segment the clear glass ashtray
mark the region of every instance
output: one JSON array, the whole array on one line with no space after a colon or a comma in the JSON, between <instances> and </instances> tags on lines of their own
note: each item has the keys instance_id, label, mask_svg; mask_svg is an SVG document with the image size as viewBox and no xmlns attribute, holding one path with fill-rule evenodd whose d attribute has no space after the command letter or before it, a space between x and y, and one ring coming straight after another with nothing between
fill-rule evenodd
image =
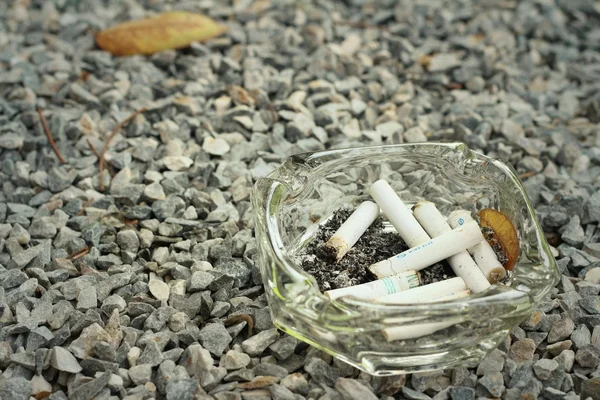
<instances>
[{"instance_id":1,"label":"clear glass ashtray","mask_svg":"<svg viewBox=\"0 0 600 400\"><path fill-rule=\"evenodd\" d=\"M450 368L461 365L474 365L503 340L511 328L522 322L559 279L559 271L527 195L513 168L505 163L473 152L463 143L425 143L336 150L302 154L290 157L273 173L257 182L253 194L260 267L274 322L280 329L370 374L385 375ZM520 257L507 284L492 287L469 297L442 302L410 305L391 305L347 296L332 300L320 292L316 281L295 262L297 254L314 236L319 226L341 207L353 208L369 198L368 187L379 179L386 179L408 206L422 200L432 201L444 215L460 208L476 212L485 208L493 208L507 215L517 230L520 246ZM410 339L391 340L383 333L391 329L414 330L427 333Z\"/></svg>"}]
</instances>

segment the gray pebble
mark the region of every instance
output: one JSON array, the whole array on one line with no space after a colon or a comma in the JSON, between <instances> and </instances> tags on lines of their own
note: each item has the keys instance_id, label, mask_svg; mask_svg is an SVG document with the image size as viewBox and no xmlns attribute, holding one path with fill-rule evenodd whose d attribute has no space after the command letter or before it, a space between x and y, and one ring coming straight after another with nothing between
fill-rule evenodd
<instances>
[{"instance_id":1,"label":"gray pebble","mask_svg":"<svg viewBox=\"0 0 600 400\"><path fill-rule=\"evenodd\" d=\"M288 375L288 370L275 364L263 362L255 366L252 370L256 376L274 376L281 379Z\"/></svg>"},{"instance_id":2,"label":"gray pebble","mask_svg":"<svg viewBox=\"0 0 600 400\"><path fill-rule=\"evenodd\" d=\"M576 362L581 366L587 368L595 368L600 362L600 349L595 346L591 345L586 345L576 351L575 358Z\"/></svg>"},{"instance_id":3,"label":"gray pebble","mask_svg":"<svg viewBox=\"0 0 600 400\"><path fill-rule=\"evenodd\" d=\"M569 338L575 327L573 321L569 318L561 319L554 324L550 330L548 337L548 343L555 343L562 340Z\"/></svg>"},{"instance_id":4,"label":"gray pebble","mask_svg":"<svg viewBox=\"0 0 600 400\"><path fill-rule=\"evenodd\" d=\"M199 337L201 343L204 348L208 350L214 355L218 357L221 355L228 346L232 339L227 330L222 324L216 323L212 323L201 329Z\"/></svg>"},{"instance_id":5,"label":"gray pebble","mask_svg":"<svg viewBox=\"0 0 600 400\"><path fill-rule=\"evenodd\" d=\"M403 387L402 389L402 393L405 397L406 398L412 400L429 400L433 399L429 396L425 394L409 388L409 387Z\"/></svg>"},{"instance_id":6,"label":"gray pebble","mask_svg":"<svg viewBox=\"0 0 600 400\"><path fill-rule=\"evenodd\" d=\"M148 364L139 364L130 368L128 372L130 380L136 385L142 385L150 381L152 374L152 365Z\"/></svg>"},{"instance_id":7,"label":"gray pebble","mask_svg":"<svg viewBox=\"0 0 600 400\"><path fill-rule=\"evenodd\" d=\"M256 335L244 341L241 345L245 352L251 356L255 356L259 355L269 346L275 342L279 339L279 334L277 329L271 329L259 333Z\"/></svg>"},{"instance_id":8,"label":"gray pebble","mask_svg":"<svg viewBox=\"0 0 600 400\"><path fill-rule=\"evenodd\" d=\"M449 392L451 400L474 400L475 398L475 390L471 388L467 387L463 387L457 386L459 387L451 387L449 388Z\"/></svg>"},{"instance_id":9,"label":"gray pebble","mask_svg":"<svg viewBox=\"0 0 600 400\"><path fill-rule=\"evenodd\" d=\"M308 373L315 382L326 385L333 386L339 377L338 372L326 363L322 359L314 357L309 357L304 366L304 370Z\"/></svg>"},{"instance_id":10,"label":"gray pebble","mask_svg":"<svg viewBox=\"0 0 600 400\"><path fill-rule=\"evenodd\" d=\"M559 364L557 361L549 359L541 359L534 364L533 369L536 375L539 379L543 381L549 378L550 374L559 368Z\"/></svg>"},{"instance_id":11,"label":"gray pebble","mask_svg":"<svg viewBox=\"0 0 600 400\"><path fill-rule=\"evenodd\" d=\"M82 384L75 389L76 390L69 391L69 399L84 400L92 398L102 391L109 381L111 376L111 372L104 372L101 376L90 381Z\"/></svg>"},{"instance_id":12,"label":"gray pebble","mask_svg":"<svg viewBox=\"0 0 600 400\"><path fill-rule=\"evenodd\" d=\"M196 394L198 391L198 384L196 380L188 378L182 377L184 378L176 378L169 381L166 387L165 394L167 400L191 400L195 399Z\"/></svg>"},{"instance_id":13,"label":"gray pebble","mask_svg":"<svg viewBox=\"0 0 600 400\"><path fill-rule=\"evenodd\" d=\"M578 326L572 333L570 338L576 348L580 348L591 343L591 333L585 324L583 324Z\"/></svg>"},{"instance_id":14,"label":"gray pebble","mask_svg":"<svg viewBox=\"0 0 600 400\"><path fill-rule=\"evenodd\" d=\"M51 363L52 367L56 368L57 370L75 374L76 373L81 372L82 368L75 358L70 352L63 348L58 346L53 348L51 358Z\"/></svg>"},{"instance_id":15,"label":"gray pebble","mask_svg":"<svg viewBox=\"0 0 600 400\"><path fill-rule=\"evenodd\" d=\"M6 379L0 386L0 398L7 400L27 400L31 394L32 389L32 385L29 380L18 376Z\"/></svg>"},{"instance_id":16,"label":"gray pebble","mask_svg":"<svg viewBox=\"0 0 600 400\"><path fill-rule=\"evenodd\" d=\"M532 359L534 352L536 348L535 343L533 340L527 338L513 343L510 349L509 355L515 362L521 363Z\"/></svg>"}]
</instances>

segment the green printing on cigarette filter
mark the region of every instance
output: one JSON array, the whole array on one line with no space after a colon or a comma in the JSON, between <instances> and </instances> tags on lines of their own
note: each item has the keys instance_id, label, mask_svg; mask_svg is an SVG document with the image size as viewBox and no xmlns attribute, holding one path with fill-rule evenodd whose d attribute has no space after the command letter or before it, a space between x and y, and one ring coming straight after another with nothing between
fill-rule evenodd
<instances>
[{"instance_id":1,"label":"green printing on cigarette filter","mask_svg":"<svg viewBox=\"0 0 600 400\"><path fill-rule=\"evenodd\" d=\"M412 273L408 274L400 274L390 277L383 278L382 281L384 284L388 294L392 294L418 286L420 283L419 278L417 273ZM399 290L396 288L399 287Z\"/></svg>"}]
</instances>

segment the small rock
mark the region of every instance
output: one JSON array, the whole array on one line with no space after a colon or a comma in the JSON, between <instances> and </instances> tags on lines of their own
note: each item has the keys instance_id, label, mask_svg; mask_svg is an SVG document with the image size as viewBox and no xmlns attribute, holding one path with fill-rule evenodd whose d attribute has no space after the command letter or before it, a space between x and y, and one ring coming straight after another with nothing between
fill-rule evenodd
<instances>
[{"instance_id":1,"label":"small rock","mask_svg":"<svg viewBox=\"0 0 600 400\"><path fill-rule=\"evenodd\" d=\"M324 384L329 386L333 386L339 377L338 371L328 365L326 362L319 358L312 357L307 360L305 364L304 369L312 378L316 383L320 384Z\"/></svg>"},{"instance_id":2,"label":"small rock","mask_svg":"<svg viewBox=\"0 0 600 400\"><path fill-rule=\"evenodd\" d=\"M139 364L141 365L136 365L130 368L128 372L130 378L132 382L136 385L142 385L151 380L152 374L152 365L148 364Z\"/></svg>"},{"instance_id":3,"label":"small rock","mask_svg":"<svg viewBox=\"0 0 600 400\"><path fill-rule=\"evenodd\" d=\"M563 350L560 354L553 359L555 361L563 368L565 372L571 372L572 369L574 364L575 358L575 353L571 350Z\"/></svg>"},{"instance_id":4,"label":"small rock","mask_svg":"<svg viewBox=\"0 0 600 400\"><path fill-rule=\"evenodd\" d=\"M549 333L548 338L548 343L555 343L562 340L569 338L575 327L573 321L569 318L564 318L555 323L552 327Z\"/></svg>"},{"instance_id":5,"label":"small rock","mask_svg":"<svg viewBox=\"0 0 600 400\"><path fill-rule=\"evenodd\" d=\"M162 159L164 164L169 170L174 171L179 171L187 169L193 164L193 160L191 158L184 156L167 156Z\"/></svg>"},{"instance_id":6,"label":"small rock","mask_svg":"<svg viewBox=\"0 0 600 400\"><path fill-rule=\"evenodd\" d=\"M534 364L533 369L537 377L542 381L548 379L555 370L559 368L559 364L555 360L547 359L541 359Z\"/></svg>"},{"instance_id":7,"label":"small rock","mask_svg":"<svg viewBox=\"0 0 600 400\"><path fill-rule=\"evenodd\" d=\"M83 329L79 337L70 344L68 349L74 356L80 359L88 358L93 356L94 346L97 342L103 341L108 342L112 341L111 337L98 323L94 323Z\"/></svg>"},{"instance_id":8,"label":"small rock","mask_svg":"<svg viewBox=\"0 0 600 400\"><path fill-rule=\"evenodd\" d=\"M189 292L194 292L203 290L207 289L210 284L212 283L215 278L213 274L203 271L197 271L192 274L187 283L187 288Z\"/></svg>"},{"instance_id":9,"label":"small rock","mask_svg":"<svg viewBox=\"0 0 600 400\"><path fill-rule=\"evenodd\" d=\"M78 386L73 390L69 390L69 400L88 400L93 398L104 389L107 385L109 381L111 376L111 372L105 372L97 378L90 381L82 384Z\"/></svg>"},{"instance_id":10,"label":"small rock","mask_svg":"<svg viewBox=\"0 0 600 400\"><path fill-rule=\"evenodd\" d=\"M435 73L436 72L442 72L458 67L461 63L459 59L456 54L450 53L439 53L429 59L428 68L429 72Z\"/></svg>"},{"instance_id":11,"label":"small rock","mask_svg":"<svg viewBox=\"0 0 600 400\"><path fill-rule=\"evenodd\" d=\"M589 313L592 314L600 314L600 296L596 295L594 296L586 297L579 300L579 305Z\"/></svg>"},{"instance_id":12,"label":"small rock","mask_svg":"<svg viewBox=\"0 0 600 400\"><path fill-rule=\"evenodd\" d=\"M288 389L278 384L272 384L269 389L271 393L273 400L296 400L296 397L294 393Z\"/></svg>"},{"instance_id":13,"label":"small rock","mask_svg":"<svg viewBox=\"0 0 600 400\"><path fill-rule=\"evenodd\" d=\"M294 373L289 375L281 380L280 384L293 392L305 395L309 392L309 384L303 374L299 373Z\"/></svg>"},{"instance_id":14,"label":"small rock","mask_svg":"<svg viewBox=\"0 0 600 400\"><path fill-rule=\"evenodd\" d=\"M161 350L158 346L156 342L151 340L146 343L143 351L136 361L136 364L147 364L153 367L158 366L163 360L163 356Z\"/></svg>"},{"instance_id":15,"label":"small rock","mask_svg":"<svg viewBox=\"0 0 600 400\"><path fill-rule=\"evenodd\" d=\"M29 380L17 376L8 378L0 385L0 399L7 400L25 400L29 399L32 392L32 385Z\"/></svg>"},{"instance_id":16,"label":"small rock","mask_svg":"<svg viewBox=\"0 0 600 400\"><path fill-rule=\"evenodd\" d=\"M197 398L197 394L199 390L199 386L196 380L185 377L178 377L173 379L169 380L165 390L166 400L193 400Z\"/></svg>"},{"instance_id":17,"label":"small rock","mask_svg":"<svg viewBox=\"0 0 600 400\"><path fill-rule=\"evenodd\" d=\"M128 230L122 230L117 233L116 241L122 251L137 252L140 246L140 242L138 237L135 231L130 229Z\"/></svg>"},{"instance_id":18,"label":"small rock","mask_svg":"<svg viewBox=\"0 0 600 400\"><path fill-rule=\"evenodd\" d=\"M504 379L502 373L498 372L493 372L483 376L478 382L478 385L480 385L492 396L490 397L495 397L499 398L502 394L504 390Z\"/></svg>"},{"instance_id":19,"label":"small rock","mask_svg":"<svg viewBox=\"0 0 600 400\"><path fill-rule=\"evenodd\" d=\"M586 345L578 350L575 356L575 360L576 360L578 364L585 368L595 368L600 362L600 349L593 345Z\"/></svg>"},{"instance_id":20,"label":"small rock","mask_svg":"<svg viewBox=\"0 0 600 400\"><path fill-rule=\"evenodd\" d=\"M197 375L198 376L205 374L213 367L213 360L208 350L204 349L198 344L193 344L188 346L182 355L180 361L180 365L183 365L186 369L188 374L192 377Z\"/></svg>"},{"instance_id":21,"label":"small rock","mask_svg":"<svg viewBox=\"0 0 600 400\"><path fill-rule=\"evenodd\" d=\"M218 138L207 137L203 142L202 149L209 154L218 156L222 156L226 154L230 151L230 147L228 143L224 139Z\"/></svg>"},{"instance_id":22,"label":"small rock","mask_svg":"<svg viewBox=\"0 0 600 400\"><path fill-rule=\"evenodd\" d=\"M265 362L261 362L261 363L255 366L252 370L256 376L274 376L281 379L288 375L288 371L285 368L272 363Z\"/></svg>"},{"instance_id":23,"label":"small rock","mask_svg":"<svg viewBox=\"0 0 600 400\"><path fill-rule=\"evenodd\" d=\"M451 400L474 400L475 398L475 390L471 388L467 387L464 387L458 386L456 387L451 387L449 388L449 392Z\"/></svg>"},{"instance_id":24,"label":"small rock","mask_svg":"<svg viewBox=\"0 0 600 400\"><path fill-rule=\"evenodd\" d=\"M0 137L0 148L9 150L13 150L20 149L24 144L23 138L16 134L10 133L3 133Z\"/></svg>"},{"instance_id":25,"label":"small rock","mask_svg":"<svg viewBox=\"0 0 600 400\"><path fill-rule=\"evenodd\" d=\"M248 355L253 356L257 356L261 354L266 348L275 342L279 339L279 334L277 329L272 329L263 331L252 337L244 341L241 345L244 350Z\"/></svg>"},{"instance_id":26,"label":"small rock","mask_svg":"<svg viewBox=\"0 0 600 400\"><path fill-rule=\"evenodd\" d=\"M371 390L357 380L344 378L338 378L335 385L336 390L341 393L343 400L377 400L378 398Z\"/></svg>"},{"instance_id":27,"label":"small rock","mask_svg":"<svg viewBox=\"0 0 600 400\"><path fill-rule=\"evenodd\" d=\"M157 299L163 301L168 301L170 294L170 289L168 285L163 281L154 273L150 273L150 279L148 283L148 288L151 294Z\"/></svg>"},{"instance_id":28,"label":"small rock","mask_svg":"<svg viewBox=\"0 0 600 400\"><path fill-rule=\"evenodd\" d=\"M280 360L284 360L294 353L295 350L298 343L298 340L291 336L286 336L269 346L269 349L273 355Z\"/></svg>"},{"instance_id":29,"label":"small rock","mask_svg":"<svg viewBox=\"0 0 600 400\"><path fill-rule=\"evenodd\" d=\"M524 362L532 359L536 348L535 343L533 340L527 338L516 342L512 344L509 354L510 358L519 363L523 363Z\"/></svg>"},{"instance_id":30,"label":"small rock","mask_svg":"<svg viewBox=\"0 0 600 400\"><path fill-rule=\"evenodd\" d=\"M81 372L82 368L79 364L75 357L67 350L59 346L57 346L52 349L51 362L52 367L60 371L66 372L74 374Z\"/></svg>"},{"instance_id":31,"label":"small rock","mask_svg":"<svg viewBox=\"0 0 600 400\"><path fill-rule=\"evenodd\" d=\"M575 215L570 219L568 224L564 227L564 231L562 232L561 239L565 242L571 245L576 247L580 247L583 243L585 236L584 231L580 224L580 220L579 216Z\"/></svg>"},{"instance_id":32,"label":"small rock","mask_svg":"<svg viewBox=\"0 0 600 400\"><path fill-rule=\"evenodd\" d=\"M216 356L220 356L228 346L232 339L226 328L221 323L215 323L205 326L200 332L199 339L203 347Z\"/></svg>"},{"instance_id":33,"label":"small rock","mask_svg":"<svg viewBox=\"0 0 600 400\"><path fill-rule=\"evenodd\" d=\"M233 350L229 350L226 354L222 356L220 362L220 366L225 368L228 370L235 370L246 367L250 362L250 356L244 353Z\"/></svg>"},{"instance_id":34,"label":"small rock","mask_svg":"<svg viewBox=\"0 0 600 400\"><path fill-rule=\"evenodd\" d=\"M581 384L581 388L580 399L586 399L590 398L593 400L600 399L600 377L596 377L588 380L584 380Z\"/></svg>"},{"instance_id":35,"label":"small rock","mask_svg":"<svg viewBox=\"0 0 600 400\"><path fill-rule=\"evenodd\" d=\"M409 129L403 134L404 138L407 143L413 143L426 142L427 138L421 128L417 126L416 126Z\"/></svg>"},{"instance_id":36,"label":"small rock","mask_svg":"<svg viewBox=\"0 0 600 400\"><path fill-rule=\"evenodd\" d=\"M585 281L591 282L596 284L600 284L600 267L590 269L586 274L585 277Z\"/></svg>"},{"instance_id":37,"label":"small rock","mask_svg":"<svg viewBox=\"0 0 600 400\"><path fill-rule=\"evenodd\" d=\"M429 396L425 394L409 388L410 387L403 387L402 389L402 393L404 397L410 400L429 400L433 399Z\"/></svg>"},{"instance_id":38,"label":"small rock","mask_svg":"<svg viewBox=\"0 0 600 400\"><path fill-rule=\"evenodd\" d=\"M572 341L568 340L564 340L566 341L563 341L548 345L547 348L548 352L555 356L559 355L562 351L570 349L572 346Z\"/></svg>"}]
</instances>

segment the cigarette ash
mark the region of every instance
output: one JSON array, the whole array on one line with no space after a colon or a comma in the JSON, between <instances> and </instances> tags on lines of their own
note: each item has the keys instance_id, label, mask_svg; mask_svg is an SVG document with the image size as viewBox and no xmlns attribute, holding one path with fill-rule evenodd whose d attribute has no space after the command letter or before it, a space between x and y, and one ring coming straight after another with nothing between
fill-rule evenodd
<instances>
[{"instance_id":1,"label":"cigarette ash","mask_svg":"<svg viewBox=\"0 0 600 400\"><path fill-rule=\"evenodd\" d=\"M324 245L350 216L354 210L342 208L335 211L330 219L319 228L311 242L298 255L299 263L303 269L314 277L322 291L348 287L373 281L377 278L368 270L368 266L377 262L387 259L408 249L408 247L398 233L384 231L383 218L378 217L353 247L346 254L342 259L336 262L335 257L335 251ZM428 267L420 271L422 285L456 277L446 260Z\"/></svg>"}]
</instances>

